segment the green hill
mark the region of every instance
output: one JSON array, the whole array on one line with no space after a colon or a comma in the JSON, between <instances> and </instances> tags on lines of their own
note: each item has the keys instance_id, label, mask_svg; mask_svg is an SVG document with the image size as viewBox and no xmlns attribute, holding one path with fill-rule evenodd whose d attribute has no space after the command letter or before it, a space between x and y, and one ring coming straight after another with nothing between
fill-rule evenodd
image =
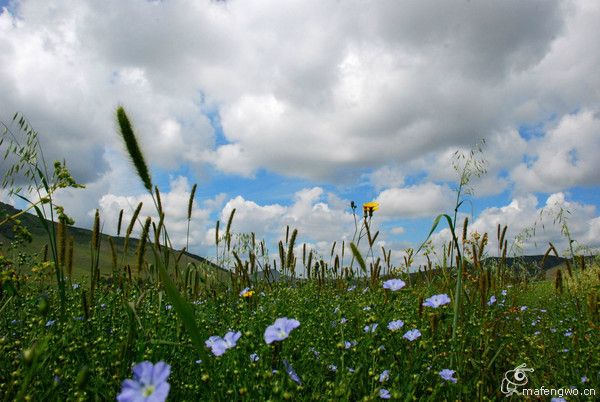
<instances>
[{"instance_id":1,"label":"green hill","mask_svg":"<svg viewBox=\"0 0 600 402\"><path fill-rule=\"evenodd\" d=\"M5 254L14 261L23 261L42 257L45 248L48 243L48 239L42 223L37 217L29 213L24 213L18 217L22 224L32 235L31 242L16 242L16 237L13 231L13 224L9 222L0 226L0 254ZM92 231L72 226L67 228L67 238L73 237L73 277L78 278L89 276L91 264L91 247ZM219 279L229 279L230 273L203 257L184 251L179 261L179 267L186 267L189 262L205 269ZM112 237L117 255L117 268L121 269L128 264L134 267L139 240L134 238L129 238L127 255L123 255L125 237ZM112 271L112 253L108 235L102 235L100 239L100 251L99 266L101 275L106 276L110 275ZM7 216L13 216L21 211L7 204L0 202L0 222ZM172 262L179 256L182 250L171 250ZM152 263L153 255L148 246L146 253L147 260ZM23 264L22 270L28 269L27 264Z\"/></svg>"}]
</instances>

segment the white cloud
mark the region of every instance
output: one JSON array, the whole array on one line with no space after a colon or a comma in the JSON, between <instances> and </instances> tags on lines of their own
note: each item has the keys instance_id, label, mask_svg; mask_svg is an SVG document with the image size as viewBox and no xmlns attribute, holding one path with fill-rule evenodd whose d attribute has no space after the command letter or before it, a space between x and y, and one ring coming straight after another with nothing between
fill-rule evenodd
<instances>
[{"instance_id":1,"label":"white cloud","mask_svg":"<svg viewBox=\"0 0 600 402\"><path fill-rule=\"evenodd\" d=\"M384 217L397 219L406 218L426 217L435 215L445 212L453 206L452 192L448 187L431 183L427 183L403 188L394 188L385 190L379 194L376 200L380 205L380 209L379 214Z\"/></svg>"},{"instance_id":2,"label":"white cloud","mask_svg":"<svg viewBox=\"0 0 600 402\"><path fill-rule=\"evenodd\" d=\"M53 137L44 143L52 156L81 155L72 165L78 177L91 182L107 168L100 157L103 146L118 147L113 120L114 105L122 102L129 108L152 163L169 169L186 162L198 171L206 161L229 173L250 176L261 167L284 174L310 178L339 178L345 169L378 168L400 161L417 160L428 154L473 143L480 137L501 141L507 127L515 127L523 117L536 121L554 112L561 116L576 107L592 106L598 102L596 74L600 52L591 50L587 38L596 37L599 6L593 2L579 1L566 5L558 1L539 3L518 1L448 4L424 1L401 7L392 2L371 4L366 11L362 2L292 2L283 7L279 3L190 1L146 2L113 0L99 4L93 1L47 3L40 1L18 2L15 18L5 11L0 17L0 49L11 62L0 67L0 98L6 110L23 110L39 130ZM213 131L202 111L219 111L228 144L214 148Z\"/></svg>"},{"instance_id":3,"label":"white cloud","mask_svg":"<svg viewBox=\"0 0 600 402\"><path fill-rule=\"evenodd\" d=\"M595 114L590 111L582 111L576 114L564 116L554 128L549 129L543 137L532 141L529 152L530 164L522 163L515 167L512 173L512 177L521 191L544 191L548 192L566 189L579 185L600 185L600 178L598 174L600 170L600 126L600 113Z\"/></svg>"},{"instance_id":4,"label":"white cloud","mask_svg":"<svg viewBox=\"0 0 600 402\"><path fill-rule=\"evenodd\" d=\"M597 235L600 228L600 219L595 206L583 204L567 200L565 193L554 193L549 196L543 205L539 205L536 197L532 195L515 198L506 206L488 208L481 212L474 222L470 222L468 227L469 233L476 231L480 234L488 232L489 240L488 252L492 255L497 255L498 241L496 237L498 225L508 226L506 236L509 246L509 251L518 255L544 254L551 241L560 253L565 253L568 249L568 241L562 230L562 222L566 223L572 238L576 241L575 246L587 247L593 249L600 247L600 241ZM450 239L450 230L446 228L436 233L432 237L435 245ZM457 233L462 233L462 219L458 226ZM564 220L558 219L561 209Z\"/></svg>"}]
</instances>

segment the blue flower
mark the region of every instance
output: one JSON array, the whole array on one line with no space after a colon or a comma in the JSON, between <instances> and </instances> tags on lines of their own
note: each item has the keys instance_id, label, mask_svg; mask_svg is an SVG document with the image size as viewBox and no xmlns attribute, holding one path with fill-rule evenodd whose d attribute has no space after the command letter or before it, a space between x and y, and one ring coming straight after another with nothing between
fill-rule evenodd
<instances>
[{"instance_id":1,"label":"blue flower","mask_svg":"<svg viewBox=\"0 0 600 402\"><path fill-rule=\"evenodd\" d=\"M417 329L413 329L408 331L402 337L412 342L421 336L421 332Z\"/></svg>"},{"instance_id":2,"label":"blue flower","mask_svg":"<svg viewBox=\"0 0 600 402\"><path fill-rule=\"evenodd\" d=\"M241 336L241 332L228 332L223 339L219 336L212 336L204 343L207 347L211 348L212 353L216 356L220 356L224 354L226 350L235 347L237 342Z\"/></svg>"},{"instance_id":3,"label":"blue flower","mask_svg":"<svg viewBox=\"0 0 600 402\"><path fill-rule=\"evenodd\" d=\"M452 376L455 374L455 370L445 369L444 369L439 372L440 377L445 380L448 381L455 383L457 382L457 379Z\"/></svg>"},{"instance_id":4,"label":"blue flower","mask_svg":"<svg viewBox=\"0 0 600 402\"><path fill-rule=\"evenodd\" d=\"M582 376L581 379L581 383L587 383L589 381L587 377L586 376Z\"/></svg>"},{"instance_id":5,"label":"blue flower","mask_svg":"<svg viewBox=\"0 0 600 402\"><path fill-rule=\"evenodd\" d=\"M489 300L487 304L489 306L493 305L496 301L496 296L492 295Z\"/></svg>"},{"instance_id":6,"label":"blue flower","mask_svg":"<svg viewBox=\"0 0 600 402\"><path fill-rule=\"evenodd\" d=\"M448 304L451 300L447 294L440 294L432 296L424 301L422 305L425 306L435 308Z\"/></svg>"},{"instance_id":7,"label":"blue flower","mask_svg":"<svg viewBox=\"0 0 600 402\"><path fill-rule=\"evenodd\" d=\"M256 353L252 353L250 356L250 361L252 362L256 362L260 359L258 355Z\"/></svg>"},{"instance_id":8,"label":"blue flower","mask_svg":"<svg viewBox=\"0 0 600 402\"><path fill-rule=\"evenodd\" d=\"M117 401L122 402L164 402L168 395L170 386L167 380L170 374L170 366L162 361L159 362L154 365L149 361L145 361L138 364L133 367L133 379L128 379L123 382L121 392L117 397Z\"/></svg>"},{"instance_id":9,"label":"blue flower","mask_svg":"<svg viewBox=\"0 0 600 402\"><path fill-rule=\"evenodd\" d=\"M336 366L332 364L331 363L328 367L329 370L333 372L336 372L337 370L337 366Z\"/></svg>"},{"instance_id":10,"label":"blue flower","mask_svg":"<svg viewBox=\"0 0 600 402\"><path fill-rule=\"evenodd\" d=\"M380 374L379 378L379 382L382 383L388 380L389 378L389 370L385 370Z\"/></svg>"},{"instance_id":11,"label":"blue flower","mask_svg":"<svg viewBox=\"0 0 600 402\"><path fill-rule=\"evenodd\" d=\"M368 325L364 327L364 332L367 333L371 333L375 332L375 331L379 324L375 323L370 325Z\"/></svg>"},{"instance_id":12,"label":"blue flower","mask_svg":"<svg viewBox=\"0 0 600 402\"><path fill-rule=\"evenodd\" d=\"M295 319L288 319L287 317L283 317L277 319L274 324L267 327L264 334L264 339L267 344L277 341L281 341L287 338L291 332L291 331L300 326L300 322Z\"/></svg>"},{"instance_id":13,"label":"blue flower","mask_svg":"<svg viewBox=\"0 0 600 402\"><path fill-rule=\"evenodd\" d=\"M392 291L397 291L401 289L406 285L405 282L399 279L392 279L385 281L383 284L383 288Z\"/></svg>"},{"instance_id":14,"label":"blue flower","mask_svg":"<svg viewBox=\"0 0 600 402\"><path fill-rule=\"evenodd\" d=\"M380 389L379 393L379 397L382 399L390 399L391 397L391 396L390 392L386 389Z\"/></svg>"},{"instance_id":15,"label":"blue flower","mask_svg":"<svg viewBox=\"0 0 600 402\"><path fill-rule=\"evenodd\" d=\"M401 320L395 320L397 321L393 321L389 322L387 328L392 331L396 331L400 329L404 326L404 322Z\"/></svg>"},{"instance_id":16,"label":"blue flower","mask_svg":"<svg viewBox=\"0 0 600 402\"><path fill-rule=\"evenodd\" d=\"M345 349L349 349L357 345L357 342L355 341L345 341Z\"/></svg>"},{"instance_id":17,"label":"blue flower","mask_svg":"<svg viewBox=\"0 0 600 402\"><path fill-rule=\"evenodd\" d=\"M55 324L56 320L48 320L45 325L47 327L53 326Z\"/></svg>"}]
</instances>

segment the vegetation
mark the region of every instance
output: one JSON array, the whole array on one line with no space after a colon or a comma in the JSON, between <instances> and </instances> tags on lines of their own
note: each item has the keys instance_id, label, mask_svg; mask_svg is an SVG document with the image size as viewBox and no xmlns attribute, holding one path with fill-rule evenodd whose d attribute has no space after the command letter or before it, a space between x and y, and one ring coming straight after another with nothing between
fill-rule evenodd
<instances>
[{"instance_id":1,"label":"vegetation","mask_svg":"<svg viewBox=\"0 0 600 402\"><path fill-rule=\"evenodd\" d=\"M600 359L599 324L600 260L572 254L561 260L553 244L541 261L542 267L555 258L552 281L507 256L506 227L499 226L494 240L486 233L468 235L466 219L461 233L457 233L457 213L469 192L470 179L486 170L478 151L457 158L457 171L460 177L454 214L436 217L431 233L443 222L449 225L453 239L438 253L441 261L433 261L430 241L415 251L409 250L400 267L393 264L390 250L374 250L378 232L371 233L371 221L377 217L377 203L365 203L350 245L332 246L329 259L296 245L297 231L288 229L275 258L270 257L264 241L257 241L254 234L232 233L233 210L223 233L216 229L216 265L173 248L164 221L161 200L124 108L117 109L117 123L138 175L154 201L158 220L134 216L120 239L102 235L99 214L91 233L74 229L61 207L52 203L51 193L62 187L79 187L61 162L52 176L33 153L42 154L36 136L22 117L15 116L27 146L5 126L3 138L8 138L7 159L20 168L9 168L3 184L29 203L37 218L7 208L1 224L0 275L0 400L132 400L132 394L174 400L493 400L504 397L501 387L505 373L523 364L535 370L527 373L529 388L580 389L582 400L584 389L600 390ZM414 256L424 251L428 264L416 274L411 267ZM38 194L38 198L26 197L15 183L25 178L34 181L25 194ZM491 242L496 243L499 257L486 259ZM141 240L130 239L134 224L141 228ZM194 188L188 207L188 222L191 218ZM156 373L150 382L141 372ZM571 240L566 221L562 221L567 236ZM30 173L19 177L25 166Z\"/></svg>"}]
</instances>

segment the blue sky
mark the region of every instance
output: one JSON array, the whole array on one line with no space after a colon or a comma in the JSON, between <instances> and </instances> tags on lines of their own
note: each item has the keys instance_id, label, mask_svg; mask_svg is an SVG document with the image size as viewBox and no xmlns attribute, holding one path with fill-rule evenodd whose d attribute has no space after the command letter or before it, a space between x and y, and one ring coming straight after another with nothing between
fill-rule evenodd
<instances>
[{"instance_id":1,"label":"blue sky","mask_svg":"<svg viewBox=\"0 0 600 402\"><path fill-rule=\"evenodd\" d=\"M407 247L417 247L429 231L432 219L439 213L452 211L457 178L452 157L456 151L466 153L483 139L487 174L472 181L474 193L461 209L461 220L468 214L472 230L490 233L493 241L497 224L508 225L511 242L535 226L536 238L523 238L514 248L524 253L543 253L550 240L565 250L566 243L553 219L561 209L570 211L568 225L578 245L594 249L600 247L600 158L600 51L589 39L599 36L600 5L596 1L418 2L401 5L395 2L319 1L262 2L174 0L165 2L16 0L0 17L0 49L6 62L0 69L0 119L8 123L15 111L23 112L39 132L48 158L66 159L75 177L87 186L86 190L62 192L57 198L81 226L89 226L96 207L101 211L106 233L114 233L120 208L128 217L138 202L145 201L144 215L153 215L150 199L134 175L117 133L113 115L118 104L126 106L166 205L168 227L176 246L185 245L187 198L193 184L198 183L190 242L191 251L212 256L215 223L236 208L235 232L253 231L273 245L283 236L286 224L299 229L299 240L325 256L334 241L351 240L355 228L348 203L380 202L373 224L382 230L377 244L391 250L398 262ZM432 239L439 246L449 234L441 229Z\"/></svg>"}]
</instances>

